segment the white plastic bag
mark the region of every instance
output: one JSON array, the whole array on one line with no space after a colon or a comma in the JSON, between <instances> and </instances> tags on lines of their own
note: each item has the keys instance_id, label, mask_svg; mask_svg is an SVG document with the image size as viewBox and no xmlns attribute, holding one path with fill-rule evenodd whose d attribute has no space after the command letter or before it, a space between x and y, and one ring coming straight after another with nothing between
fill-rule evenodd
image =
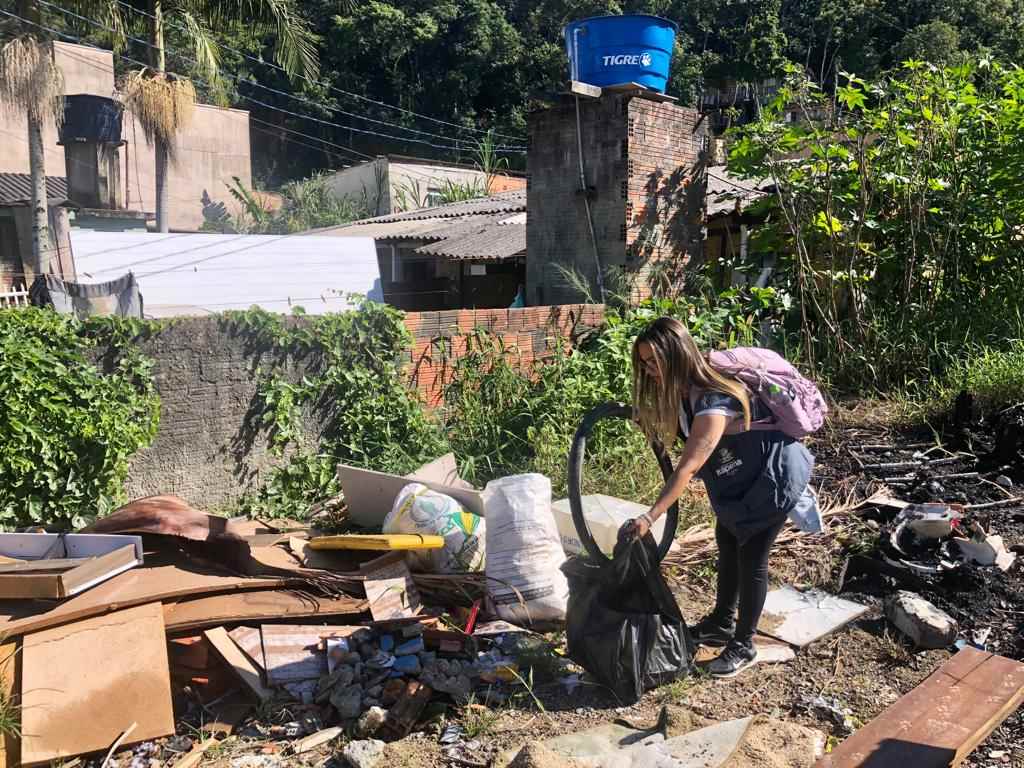
<instances>
[{"instance_id":1,"label":"white plastic bag","mask_svg":"<svg viewBox=\"0 0 1024 768\"><path fill-rule=\"evenodd\" d=\"M410 569L415 571L441 574L483 570L485 559L485 521L479 516L467 511L454 499L418 483L409 483L400 492L383 524L384 534L410 534L443 536L446 544L440 549L406 551L406 559Z\"/></svg>"},{"instance_id":2,"label":"white plastic bag","mask_svg":"<svg viewBox=\"0 0 1024 768\"><path fill-rule=\"evenodd\" d=\"M483 493L487 522L487 557L486 570L489 595L499 618L521 626L539 623L564 621L568 596L568 584L560 568L566 559L551 510L551 484L548 478L539 474L524 474L499 479L488 483Z\"/></svg>"}]
</instances>

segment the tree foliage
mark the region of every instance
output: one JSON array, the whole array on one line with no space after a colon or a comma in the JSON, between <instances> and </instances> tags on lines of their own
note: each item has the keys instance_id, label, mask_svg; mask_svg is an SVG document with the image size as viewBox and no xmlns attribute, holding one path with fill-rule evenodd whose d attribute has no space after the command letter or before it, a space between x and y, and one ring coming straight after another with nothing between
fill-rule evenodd
<instances>
[{"instance_id":1,"label":"tree foliage","mask_svg":"<svg viewBox=\"0 0 1024 768\"><path fill-rule=\"evenodd\" d=\"M986 58L944 69L911 60L899 72L871 80L847 75L838 89L831 123L785 123L781 111L795 103L808 112L826 110L832 99L802 73L792 70L782 91L758 121L741 130L731 152L730 167L754 178L774 180L777 192L765 202L768 224L760 230L755 249L780 254L797 303L801 344L806 358L835 373L839 382L854 388L900 385L931 376L971 345L983 346L1022 336L1024 265L1020 243L1024 230L1024 146L1019 139L1024 122L1024 69L1001 67Z\"/></svg>"}]
</instances>

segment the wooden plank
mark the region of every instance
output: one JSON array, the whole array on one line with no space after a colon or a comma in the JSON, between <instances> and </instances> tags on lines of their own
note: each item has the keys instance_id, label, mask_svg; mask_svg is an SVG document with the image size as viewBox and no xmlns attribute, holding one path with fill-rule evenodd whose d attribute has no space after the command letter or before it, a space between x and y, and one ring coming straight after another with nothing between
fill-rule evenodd
<instances>
[{"instance_id":1,"label":"wooden plank","mask_svg":"<svg viewBox=\"0 0 1024 768\"><path fill-rule=\"evenodd\" d=\"M197 595L204 595L248 589L281 587L290 583L287 578L263 578L239 577L212 570L203 570L193 566L188 570L171 565L152 567L141 567L118 575L94 588L54 606L52 603L21 600L0 600L0 637L12 637L88 618L131 606Z\"/></svg>"},{"instance_id":2,"label":"wooden plank","mask_svg":"<svg viewBox=\"0 0 1024 768\"><path fill-rule=\"evenodd\" d=\"M126 545L106 554L91 559L87 562L63 574L60 580L61 598L70 597L136 565L140 562L137 558L134 545Z\"/></svg>"},{"instance_id":3,"label":"wooden plank","mask_svg":"<svg viewBox=\"0 0 1024 768\"><path fill-rule=\"evenodd\" d=\"M0 564L0 576L4 575L46 571L57 573L67 571L84 563L93 558L62 558L58 559L26 560L17 560L13 562Z\"/></svg>"},{"instance_id":4,"label":"wooden plank","mask_svg":"<svg viewBox=\"0 0 1024 768\"><path fill-rule=\"evenodd\" d=\"M430 687L417 681L409 681L401 696L388 712L381 730L386 736L395 739L402 739L410 733L428 703L433 691Z\"/></svg>"},{"instance_id":5,"label":"wooden plank","mask_svg":"<svg viewBox=\"0 0 1024 768\"><path fill-rule=\"evenodd\" d=\"M261 630L268 682L274 685L306 680L315 680L327 672L326 654L319 649L323 640L336 634L331 628L294 625L262 625Z\"/></svg>"},{"instance_id":6,"label":"wooden plank","mask_svg":"<svg viewBox=\"0 0 1024 768\"><path fill-rule=\"evenodd\" d=\"M241 650L230 637L224 627L218 627L204 631L204 636L217 654L233 671L249 692L262 702L273 698L274 692L263 685L260 672L252 662Z\"/></svg>"},{"instance_id":7,"label":"wooden plank","mask_svg":"<svg viewBox=\"0 0 1024 768\"><path fill-rule=\"evenodd\" d=\"M172 768L195 768L201 761L206 751L219 740L215 738L208 738L194 745L191 750L174 764Z\"/></svg>"},{"instance_id":8,"label":"wooden plank","mask_svg":"<svg viewBox=\"0 0 1024 768\"><path fill-rule=\"evenodd\" d=\"M403 534L382 534L378 535L358 534L349 534L345 535L321 536L310 539L309 545L314 550L372 550L377 551L443 549L445 541L444 537L435 535Z\"/></svg>"},{"instance_id":9,"label":"wooden plank","mask_svg":"<svg viewBox=\"0 0 1024 768\"><path fill-rule=\"evenodd\" d=\"M20 672L21 660L17 642L12 641L0 645L0 706L6 708L16 706L18 695L20 691ZM17 731L9 730L3 733L0 739L0 768L11 768L18 765L20 757L20 740Z\"/></svg>"},{"instance_id":10,"label":"wooden plank","mask_svg":"<svg viewBox=\"0 0 1024 768\"><path fill-rule=\"evenodd\" d=\"M160 603L152 603L28 635L23 640L22 719L22 764L29 765L107 749L133 722L138 723L129 740L134 743L163 737L175 733L166 640Z\"/></svg>"},{"instance_id":11,"label":"wooden plank","mask_svg":"<svg viewBox=\"0 0 1024 768\"><path fill-rule=\"evenodd\" d=\"M1024 663L965 647L917 686L817 763L816 768L840 768L904 766L916 768L945 768L959 765L998 725L1024 702Z\"/></svg>"},{"instance_id":12,"label":"wooden plank","mask_svg":"<svg viewBox=\"0 0 1024 768\"><path fill-rule=\"evenodd\" d=\"M331 727L292 742L291 749L294 754L302 754L334 740L344 733L344 728L340 727Z\"/></svg>"},{"instance_id":13,"label":"wooden plank","mask_svg":"<svg viewBox=\"0 0 1024 768\"><path fill-rule=\"evenodd\" d=\"M286 618L321 617L361 614L367 610L366 601L350 597L320 598L290 592L261 590L199 598L165 605L165 621L169 631L183 631L241 622L274 620Z\"/></svg>"},{"instance_id":14,"label":"wooden plank","mask_svg":"<svg viewBox=\"0 0 1024 768\"><path fill-rule=\"evenodd\" d=\"M266 672L266 663L260 628L246 627L235 627L228 633L231 638L260 670Z\"/></svg>"}]
</instances>

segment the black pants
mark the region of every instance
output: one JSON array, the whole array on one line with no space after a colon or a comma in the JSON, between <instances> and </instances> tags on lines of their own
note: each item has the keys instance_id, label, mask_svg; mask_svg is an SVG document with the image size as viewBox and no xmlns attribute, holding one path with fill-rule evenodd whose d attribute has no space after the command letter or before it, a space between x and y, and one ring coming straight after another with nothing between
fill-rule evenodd
<instances>
[{"instance_id":1,"label":"black pants","mask_svg":"<svg viewBox=\"0 0 1024 768\"><path fill-rule=\"evenodd\" d=\"M780 522L755 535L741 545L733 534L720 523L716 524L715 534L719 551L718 564L716 605L712 615L724 626L731 626L738 607L738 616L734 638L745 644L751 644L766 599L768 580L768 559L771 548L785 522L784 517Z\"/></svg>"}]
</instances>

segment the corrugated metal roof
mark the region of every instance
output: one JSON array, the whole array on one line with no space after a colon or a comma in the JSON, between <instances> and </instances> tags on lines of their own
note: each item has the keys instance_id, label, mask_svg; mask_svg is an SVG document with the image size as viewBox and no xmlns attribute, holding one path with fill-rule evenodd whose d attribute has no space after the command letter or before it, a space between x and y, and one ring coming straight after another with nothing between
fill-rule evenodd
<instances>
[{"instance_id":1,"label":"corrugated metal roof","mask_svg":"<svg viewBox=\"0 0 1024 768\"><path fill-rule=\"evenodd\" d=\"M440 219L462 218L467 216L522 212L526 211L527 195L525 190L516 190L501 193L488 197L419 209L412 211L369 218L349 224L312 230L303 234L318 235L348 235L342 230L379 224Z\"/></svg>"},{"instance_id":2,"label":"corrugated metal roof","mask_svg":"<svg viewBox=\"0 0 1024 768\"><path fill-rule=\"evenodd\" d=\"M274 312L289 313L296 306L302 306L311 314L340 311L352 307L348 294L363 294L382 301L380 274L375 246L371 239L218 234L110 232L71 228L70 235L79 281L102 282L132 271L143 295L145 315L152 317L205 314L233 309L243 310L255 305Z\"/></svg>"},{"instance_id":3,"label":"corrugated metal roof","mask_svg":"<svg viewBox=\"0 0 1024 768\"><path fill-rule=\"evenodd\" d=\"M476 227L471 231L416 248L417 253L434 255L456 260L476 260L505 259L525 255L526 251L526 223L515 223L505 224L495 221L491 223Z\"/></svg>"},{"instance_id":4,"label":"corrugated metal roof","mask_svg":"<svg viewBox=\"0 0 1024 768\"><path fill-rule=\"evenodd\" d=\"M30 174L12 173L0 173L0 205L7 205L27 202L31 200L32 194ZM68 193L66 177L46 176L47 196L51 204L58 204L66 199Z\"/></svg>"},{"instance_id":5,"label":"corrugated metal roof","mask_svg":"<svg viewBox=\"0 0 1024 768\"><path fill-rule=\"evenodd\" d=\"M388 221L382 222L374 220L336 228L327 232L321 230L317 234L321 236L342 237L369 237L379 240L404 240L408 239L432 241L440 240L460 233L467 227L479 226L505 217L505 213L495 215L474 215L457 218L433 218L417 220Z\"/></svg>"},{"instance_id":6,"label":"corrugated metal roof","mask_svg":"<svg viewBox=\"0 0 1024 768\"><path fill-rule=\"evenodd\" d=\"M708 170L706 197L706 211L709 218L742 210L766 195L773 185L772 180L752 180L742 179L728 172L725 166L710 166Z\"/></svg>"}]
</instances>

